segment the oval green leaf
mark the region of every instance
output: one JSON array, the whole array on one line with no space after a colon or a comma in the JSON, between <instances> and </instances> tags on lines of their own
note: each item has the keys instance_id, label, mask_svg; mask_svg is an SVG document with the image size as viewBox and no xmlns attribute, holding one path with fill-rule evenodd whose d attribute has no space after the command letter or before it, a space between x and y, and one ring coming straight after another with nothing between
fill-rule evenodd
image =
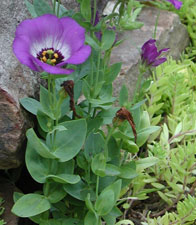
<instances>
[{"instance_id":1,"label":"oval green leaf","mask_svg":"<svg viewBox=\"0 0 196 225\"><path fill-rule=\"evenodd\" d=\"M39 214L46 211L51 207L49 202L43 195L35 194L28 194L23 196L13 205L12 212L16 215L20 217L31 217Z\"/></svg>"}]
</instances>

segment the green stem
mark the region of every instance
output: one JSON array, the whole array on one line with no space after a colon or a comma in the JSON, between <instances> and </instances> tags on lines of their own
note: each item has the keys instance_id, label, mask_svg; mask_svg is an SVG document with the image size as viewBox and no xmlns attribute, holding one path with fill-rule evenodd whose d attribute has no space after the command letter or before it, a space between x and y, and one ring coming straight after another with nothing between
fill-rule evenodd
<instances>
[{"instance_id":1,"label":"green stem","mask_svg":"<svg viewBox=\"0 0 196 225\"><path fill-rule=\"evenodd\" d=\"M93 84L93 76L94 70L93 66L94 68L93 63L94 65L93 58L93 54L92 52L90 60L91 62L91 69L90 82L91 88Z\"/></svg>"},{"instance_id":2,"label":"green stem","mask_svg":"<svg viewBox=\"0 0 196 225\"><path fill-rule=\"evenodd\" d=\"M97 176L96 189L96 198L98 198L99 186L99 176Z\"/></svg>"},{"instance_id":3,"label":"green stem","mask_svg":"<svg viewBox=\"0 0 196 225\"><path fill-rule=\"evenodd\" d=\"M97 109L95 107L93 113L93 118L95 118Z\"/></svg>"},{"instance_id":4,"label":"green stem","mask_svg":"<svg viewBox=\"0 0 196 225\"><path fill-rule=\"evenodd\" d=\"M90 115L91 111L92 104L90 103L89 102L88 109L88 115Z\"/></svg>"},{"instance_id":5,"label":"green stem","mask_svg":"<svg viewBox=\"0 0 196 225\"><path fill-rule=\"evenodd\" d=\"M60 4L60 0L58 0L57 13L57 17L59 17Z\"/></svg>"},{"instance_id":6,"label":"green stem","mask_svg":"<svg viewBox=\"0 0 196 225\"><path fill-rule=\"evenodd\" d=\"M50 107L52 107L52 99L51 86L51 81L52 77L51 79L51 74L48 74L48 87L49 101Z\"/></svg>"},{"instance_id":7,"label":"green stem","mask_svg":"<svg viewBox=\"0 0 196 225\"><path fill-rule=\"evenodd\" d=\"M136 100L137 93L141 84L141 81L143 77L145 71L143 66L141 64L140 66L140 71L139 76L136 83L136 87L134 91L132 103L135 104Z\"/></svg>"},{"instance_id":8,"label":"green stem","mask_svg":"<svg viewBox=\"0 0 196 225\"><path fill-rule=\"evenodd\" d=\"M97 8L96 5L97 7L96 0L94 0L94 5L93 18L93 25L95 23L96 15Z\"/></svg>"},{"instance_id":9,"label":"green stem","mask_svg":"<svg viewBox=\"0 0 196 225\"><path fill-rule=\"evenodd\" d=\"M95 90L94 94L94 98L96 98L98 94L96 92L96 88L98 84L99 78L100 67L101 55L101 51L99 51L98 58L97 67L97 71L95 79L94 91Z\"/></svg>"},{"instance_id":10,"label":"green stem","mask_svg":"<svg viewBox=\"0 0 196 225\"><path fill-rule=\"evenodd\" d=\"M158 23L160 14L160 10L159 12L156 19L155 24L154 33L153 34L153 38L156 39L156 35Z\"/></svg>"},{"instance_id":11,"label":"green stem","mask_svg":"<svg viewBox=\"0 0 196 225\"><path fill-rule=\"evenodd\" d=\"M53 12L55 15L56 11L56 0L53 0Z\"/></svg>"}]
</instances>

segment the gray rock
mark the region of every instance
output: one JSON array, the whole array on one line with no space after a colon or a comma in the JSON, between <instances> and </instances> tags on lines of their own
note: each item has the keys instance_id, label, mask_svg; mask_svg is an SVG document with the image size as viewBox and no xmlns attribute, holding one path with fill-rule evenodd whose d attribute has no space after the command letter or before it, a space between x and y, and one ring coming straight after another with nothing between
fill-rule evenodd
<instances>
[{"instance_id":1,"label":"gray rock","mask_svg":"<svg viewBox=\"0 0 196 225\"><path fill-rule=\"evenodd\" d=\"M140 59L140 50L142 45L148 40L152 37L154 31L155 23L157 17L160 12L159 20L156 33L157 45L158 49L166 48L170 48L169 55L177 59L179 58L182 52L189 43L189 38L188 33L185 26L180 22L178 15L171 12L161 10L151 7L147 8L144 8L139 16L138 20L144 22L144 25L140 30L126 31L119 35L119 38L125 40L122 44L114 49L112 53L111 62L113 63L121 61L123 63L121 72L114 84L114 93L116 97L119 92L120 88L122 84L126 84L129 90L130 95L132 95L137 80L138 74L138 66Z\"/></svg>"},{"instance_id":2,"label":"gray rock","mask_svg":"<svg viewBox=\"0 0 196 225\"><path fill-rule=\"evenodd\" d=\"M38 76L26 67L21 65L17 60L12 51L12 44L16 27L21 21L29 17L28 13L25 8L24 1L18 0L13 0L9 1L5 0L1 0L0 13L0 21L1 19L0 28L0 169L6 169L18 167L22 161L24 151L22 149L22 144L25 139L25 132L27 125L29 121L22 110L19 104L19 99L26 96L31 96L35 97L35 93L39 90L39 80Z\"/></svg>"}]
</instances>

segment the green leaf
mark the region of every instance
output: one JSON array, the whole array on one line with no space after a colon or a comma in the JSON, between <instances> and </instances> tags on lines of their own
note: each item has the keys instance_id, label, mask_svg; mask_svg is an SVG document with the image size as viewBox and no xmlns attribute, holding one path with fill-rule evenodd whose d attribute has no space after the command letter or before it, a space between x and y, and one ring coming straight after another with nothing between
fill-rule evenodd
<instances>
[{"instance_id":1,"label":"green leaf","mask_svg":"<svg viewBox=\"0 0 196 225\"><path fill-rule=\"evenodd\" d=\"M159 130L161 128L158 126L150 126L145 128L144 128L138 131L137 135L137 139L136 144L137 142L138 147L142 146L146 141L150 135L151 134Z\"/></svg>"},{"instance_id":2,"label":"green leaf","mask_svg":"<svg viewBox=\"0 0 196 225\"><path fill-rule=\"evenodd\" d=\"M28 141L31 146L33 146L34 150L38 152L37 153L41 155L42 157L47 158L55 159L56 158L55 156L46 145L41 139L39 139L33 129L34 128L30 128L27 132L26 135L28 139Z\"/></svg>"},{"instance_id":3,"label":"green leaf","mask_svg":"<svg viewBox=\"0 0 196 225\"><path fill-rule=\"evenodd\" d=\"M90 198L90 193L88 193L86 199L85 198L85 203L88 209L94 213L95 213L95 210Z\"/></svg>"},{"instance_id":4,"label":"green leaf","mask_svg":"<svg viewBox=\"0 0 196 225\"><path fill-rule=\"evenodd\" d=\"M105 171L106 167L106 159L104 153L101 153L97 154L93 157L91 165L91 168L94 174L96 174L98 176L102 177L106 175Z\"/></svg>"},{"instance_id":5,"label":"green leaf","mask_svg":"<svg viewBox=\"0 0 196 225\"><path fill-rule=\"evenodd\" d=\"M121 172L120 171L119 167L116 166L112 164L106 164L105 172L106 176L115 176L120 175Z\"/></svg>"},{"instance_id":6,"label":"green leaf","mask_svg":"<svg viewBox=\"0 0 196 225\"><path fill-rule=\"evenodd\" d=\"M111 211L115 204L115 198L114 191L111 189L107 189L109 190L103 190L99 196L98 197L95 204L95 209L100 216L106 215Z\"/></svg>"},{"instance_id":7,"label":"green leaf","mask_svg":"<svg viewBox=\"0 0 196 225\"><path fill-rule=\"evenodd\" d=\"M97 51L100 51L100 47L94 39L92 38L87 34L86 34L85 38L86 36L85 40L87 44L88 44Z\"/></svg>"},{"instance_id":8,"label":"green leaf","mask_svg":"<svg viewBox=\"0 0 196 225\"><path fill-rule=\"evenodd\" d=\"M47 159L40 156L36 151L33 146L28 143L27 146L25 158L26 165L29 172L33 178L35 180L39 183L44 183L46 180L48 173L49 175L49 171L51 160L49 159Z\"/></svg>"},{"instance_id":9,"label":"green leaf","mask_svg":"<svg viewBox=\"0 0 196 225\"><path fill-rule=\"evenodd\" d=\"M96 214L90 211L89 210L84 219L84 224L87 225L98 225L98 217L95 215Z\"/></svg>"},{"instance_id":10,"label":"green leaf","mask_svg":"<svg viewBox=\"0 0 196 225\"><path fill-rule=\"evenodd\" d=\"M48 115L54 120L55 120L55 118L52 111L51 110L50 106L49 102L50 104L49 94L48 90L41 85L40 86L40 102L42 106L43 110L41 111L43 111Z\"/></svg>"},{"instance_id":11,"label":"green leaf","mask_svg":"<svg viewBox=\"0 0 196 225\"><path fill-rule=\"evenodd\" d=\"M50 202L52 203L56 203L62 200L66 195L67 194L63 188L63 185L58 183L50 183L47 197Z\"/></svg>"},{"instance_id":12,"label":"green leaf","mask_svg":"<svg viewBox=\"0 0 196 225\"><path fill-rule=\"evenodd\" d=\"M115 139L116 138L111 137L109 140L108 145L108 155L110 159L110 163L117 166L117 168L120 164L120 162L121 154L120 149Z\"/></svg>"},{"instance_id":13,"label":"green leaf","mask_svg":"<svg viewBox=\"0 0 196 225\"><path fill-rule=\"evenodd\" d=\"M42 130L46 132L50 132L52 130L54 121L46 114L43 112L39 110L37 112L37 119Z\"/></svg>"},{"instance_id":14,"label":"green leaf","mask_svg":"<svg viewBox=\"0 0 196 225\"><path fill-rule=\"evenodd\" d=\"M135 144L136 143L130 140L124 140L122 145L122 149L123 149L131 153L137 153L139 151L139 147Z\"/></svg>"},{"instance_id":15,"label":"green leaf","mask_svg":"<svg viewBox=\"0 0 196 225\"><path fill-rule=\"evenodd\" d=\"M171 199L166 196L163 192L159 191L157 191L157 192L162 199L169 205L171 206L173 203Z\"/></svg>"},{"instance_id":16,"label":"green leaf","mask_svg":"<svg viewBox=\"0 0 196 225\"><path fill-rule=\"evenodd\" d=\"M36 99L35 101L35 99L26 97L27 98L24 98L20 99L20 103L26 110L30 112L34 115L37 115L37 111L42 108L41 107L40 101L39 103Z\"/></svg>"},{"instance_id":17,"label":"green leaf","mask_svg":"<svg viewBox=\"0 0 196 225\"><path fill-rule=\"evenodd\" d=\"M33 3L35 11L38 17L39 16L46 14L53 14L53 12L51 8L47 2L43 0L34 0Z\"/></svg>"},{"instance_id":18,"label":"green leaf","mask_svg":"<svg viewBox=\"0 0 196 225\"><path fill-rule=\"evenodd\" d=\"M88 168L88 163L84 155L84 152L80 151L78 155L77 156L76 161L77 159L77 165L81 168L85 170Z\"/></svg>"},{"instance_id":19,"label":"green leaf","mask_svg":"<svg viewBox=\"0 0 196 225\"><path fill-rule=\"evenodd\" d=\"M81 7L81 13L86 20L86 21L90 22L91 20L91 0L82 0Z\"/></svg>"},{"instance_id":20,"label":"green leaf","mask_svg":"<svg viewBox=\"0 0 196 225\"><path fill-rule=\"evenodd\" d=\"M128 90L126 86L127 85L123 85L121 88L119 98L119 103L121 107L125 105L127 102L128 104Z\"/></svg>"},{"instance_id":21,"label":"green leaf","mask_svg":"<svg viewBox=\"0 0 196 225\"><path fill-rule=\"evenodd\" d=\"M135 162L131 161L133 162L129 162L129 163L124 165L120 167L120 173L119 177L126 179L132 179L138 176L138 172L137 174L136 169Z\"/></svg>"},{"instance_id":22,"label":"green leaf","mask_svg":"<svg viewBox=\"0 0 196 225\"><path fill-rule=\"evenodd\" d=\"M94 201L96 197L95 198L95 194L91 188L92 187L90 187L81 180L77 183L72 185L70 184L65 184L64 186L64 190L70 195L75 198L79 200L85 201L85 200L87 196L89 192L90 194L91 200Z\"/></svg>"},{"instance_id":23,"label":"green leaf","mask_svg":"<svg viewBox=\"0 0 196 225\"><path fill-rule=\"evenodd\" d=\"M78 120L70 121L62 123L60 124L63 126L68 130L62 131L58 131L56 132L55 149L54 155L62 162L68 161L69 160L76 156L79 152L83 145L85 140L87 129L86 121L84 119L80 119ZM47 136L47 144L48 142L50 146L51 145L49 136Z\"/></svg>"},{"instance_id":24,"label":"green leaf","mask_svg":"<svg viewBox=\"0 0 196 225\"><path fill-rule=\"evenodd\" d=\"M115 118L116 112L121 108L117 107L113 107L111 108L106 110L102 110L100 113L99 112L97 116L102 118L103 120L103 125L110 124L112 123L114 116Z\"/></svg>"},{"instance_id":25,"label":"green leaf","mask_svg":"<svg viewBox=\"0 0 196 225\"><path fill-rule=\"evenodd\" d=\"M25 0L25 4L32 17L35 17L33 18L37 17L37 15L34 8L33 3L32 5L29 1Z\"/></svg>"},{"instance_id":26,"label":"green leaf","mask_svg":"<svg viewBox=\"0 0 196 225\"><path fill-rule=\"evenodd\" d=\"M46 211L51 207L49 202L43 195L35 194L27 194L20 198L14 205L11 212L20 217L29 217L34 216Z\"/></svg>"},{"instance_id":27,"label":"green leaf","mask_svg":"<svg viewBox=\"0 0 196 225\"><path fill-rule=\"evenodd\" d=\"M87 118L87 134L88 134L92 131L96 132L101 125L102 125L103 119L99 117L94 117L96 118Z\"/></svg>"},{"instance_id":28,"label":"green leaf","mask_svg":"<svg viewBox=\"0 0 196 225\"><path fill-rule=\"evenodd\" d=\"M117 223L114 225L134 225L134 223L130 220L122 220Z\"/></svg>"},{"instance_id":29,"label":"green leaf","mask_svg":"<svg viewBox=\"0 0 196 225\"><path fill-rule=\"evenodd\" d=\"M116 202L118 199L119 198L122 184L122 180L120 179L116 181L115 182L104 189L105 190L113 190L114 194L114 201Z\"/></svg>"},{"instance_id":30,"label":"green leaf","mask_svg":"<svg viewBox=\"0 0 196 225\"><path fill-rule=\"evenodd\" d=\"M104 84L109 84L113 83L113 82L116 78L120 72L122 64L123 63L116 63L114 64L107 69L105 75L104 74L105 78L105 82L107 82Z\"/></svg>"},{"instance_id":31,"label":"green leaf","mask_svg":"<svg viewBox=\"0 0 196 225\"><path fill-rule=\"evenodd\" d=\"M108 214L104 216L102 216L107 225L115 225L116 221L116 218L112 215L109 214L111 213Z\"/></svg>"},{"instance_id":32,"label":"green leaf","mask_svg":"<svg viewBox=\"0 0 196 225\"><path fill-rule=\"evenodd\" d=\"M50 178L54 180L56 182L65 184L63 183L66 183L75 184L79 182L80 181L80 177L79 175L65 174L58 174L56 175L48 175L47 178Z\"/></svg>"},{"instance_id":33,"label":"green leaf","mask_svg":"<svg viewBox=\"0 0 196 225\"><path fill-rule=\"evenodd\" d=\"M148 157L146 158L137 160L136 163L136 165L137 171L141 171L154 165L158 163L159 161L159 159L155 157Z\"/></svg>"},{"instance_id":34,"label":"green leaf","mask_svg":"<svg viewBox=\"0 0 196 225\"><path fill-rule=\"evenodd\" d=\"M113 45L116 38L116 34L115 34L114 30L110 30L106 29L103 33L101 43L101 49L105 51L111 48Z\"/></svg>"},{"instance_id":35,"label":"green leaf","mask_svg":"<svg viewBox=\"0 0 196 225\"><path fill-rule=\"evenodd\" d=\"M84 154L86 158L86 160L90 162L92 159L92 157L101 152L102 152L105 144L105 141L103 137L100 133L97 133L91 132L88 136L86 140L84 150Z\"/></svg>"},{"instance_id":36,"label":"green leaf","mask_svg":"<svg viewBox=\"0 0 196 225\"><path fill-rule=\"evenodd\" d=\"M14 192L13 198L14 202L15 203L18 199L19 201L19 197L20 199L23 195L24 197L24 194L20 192Z\"/></svg>"}]
</instances>

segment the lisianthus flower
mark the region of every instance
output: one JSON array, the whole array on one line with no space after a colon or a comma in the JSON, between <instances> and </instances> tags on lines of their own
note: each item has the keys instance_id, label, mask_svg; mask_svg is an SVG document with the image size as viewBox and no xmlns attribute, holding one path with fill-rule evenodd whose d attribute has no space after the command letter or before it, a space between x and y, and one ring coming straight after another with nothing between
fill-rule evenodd
<instances>
[{"instance_id":1,"label":"lisianthus flower","mask_svg":"<svg viewBox=\"0 0 196 225\"><path fill-rule=\"evenodd\" d=\"M89 56L91 52L90 46L84 45L85 39L85 29L80 26L76 21L71 18L67 17L62 18L58 18L54 15L47 14L33 19L27 19L20 23L16 30L15 37L13 44L13 49L14 53L20 62L35 71L41 72L45 71L52 74L69 74L74 71L70 69L62 68L60 67L65 66L68 64L80 64L84 62Z\"/></svg>"},{"instance_id":2,"label":"lisianthus flower","mask_svg":"<svg viewBox=\"0 0 196 225\"><path fill-rule=\"evenodd\" d=\"M165 0L167 1L174 5L174 6L176 9L180 9L182 5L182 2L177 0Z\"/></svg>"},{"instance_id":3,"label":"lisianthus flower","mask_svg":"<svg viewBox=\"0 0 196 225\"><path fill-rule=\"evenodd\" d=\"M155 67L161 64L167 60L167 58L165 57L158 57L160 56L162 52L166 52L170 49L169 48L165 48L158 51L156 45L156 40L152 39L151 39L144 43L143 47L142 45L141 60L142 58L142 63L148 66L151 66Z\"/></svg>"}]
</instances>

